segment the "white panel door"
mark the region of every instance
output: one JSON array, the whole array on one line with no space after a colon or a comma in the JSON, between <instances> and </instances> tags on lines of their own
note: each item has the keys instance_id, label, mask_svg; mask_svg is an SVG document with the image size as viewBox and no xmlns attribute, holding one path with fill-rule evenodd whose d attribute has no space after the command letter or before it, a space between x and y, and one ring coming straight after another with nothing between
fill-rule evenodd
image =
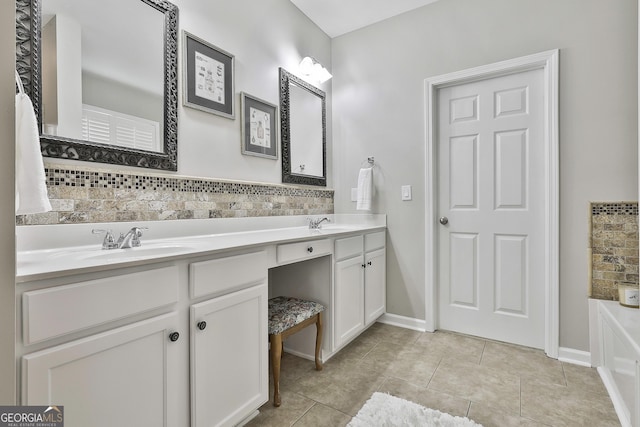
<instances>
[{"instance_id":1,"label":"white panel door","mask_svg":"<svg viewBox=\"0 0 640 427\"><path fill-rule=\"evenodd\" d=\"M540 69L440 89L438 95L438 157L439 275L439 328L544 349L544 274L545 178L543 128L544 124L543 73Z\"/></svg>"},{"instance_id":2,"label":"white panel door","mask_svg":"<svg viewBox=\"0 0 640 427\"><path fill-rule=\"evenodd\" d=\"M384 248L378 250L365 253L365 266L364 273L365 277L364 282L364 307L365 325L369 325L378 319L386 310L386 252Z\"/></svg>"},{"instance_id":3,"label":"white panel door","mask_svg":"<svg viewBox=\"0 0 640 427\"><path fill-rule=\"evenodd\" d=\"M335 321L334 326L334 350L340 347L361 331L364 327L364 256L360 255L355 257L340 261L335 263L334 304Z\"/></svg>"},{"instance_id":4,"label":"white panel door","mask_svg":"<svg viewBox=\"0 0 640 427\"><path fill-rule=\"evenodd\" d=\"M190 310L191 330L191 426L196 427L206 427L236 425L268 400L268 302L268 291L266 282L262 284L192 305Z\"/></svg>"}]
</instances>

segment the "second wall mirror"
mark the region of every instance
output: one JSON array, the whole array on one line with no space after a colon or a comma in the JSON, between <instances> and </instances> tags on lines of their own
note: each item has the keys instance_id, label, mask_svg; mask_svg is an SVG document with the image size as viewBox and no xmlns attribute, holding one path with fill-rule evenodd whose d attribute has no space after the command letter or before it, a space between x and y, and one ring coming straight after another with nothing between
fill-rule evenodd
<instances>
[{"instance_id":1,"label":"second wall mirror","mask_svg":"<svg viewBox=\"0 0 640 427\"><path fill-rule=\"evenodd\" d=\"M282 182L287 183L326 186L326 96L324 92L285 70L280 67L280 103L282 158Z\"/></svg>"}]
</instances>

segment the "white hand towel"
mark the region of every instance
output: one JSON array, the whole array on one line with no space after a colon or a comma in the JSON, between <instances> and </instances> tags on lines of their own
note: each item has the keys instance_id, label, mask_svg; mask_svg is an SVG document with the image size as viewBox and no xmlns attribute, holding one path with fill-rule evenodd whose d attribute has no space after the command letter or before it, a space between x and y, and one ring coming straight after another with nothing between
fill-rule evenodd
<instances>
[{"instance_id":1,"label":"white hand towel","mask_svg":"<svg viewBox=\"0 0 640 427\"><path fill-rule=\"evenodd\" d=\"M38 127L37 121L30 98L25 93L18 93L15 100L16 136L16 214L27 214L52 211L47 192L43 161L40 146Z\"/></svg>"},{"instance_id":2,"label":"white hand towel","mask_svg":"<svg viewBox=\"0 0 640 427\"><path fill-rule=\"evenodd\" d=\"M367 211L371 210L372 202L373 168L362 168L359 172L358 180L357 195L357 199L356 210L363 210Z\"/></svg>"}]
</instances>

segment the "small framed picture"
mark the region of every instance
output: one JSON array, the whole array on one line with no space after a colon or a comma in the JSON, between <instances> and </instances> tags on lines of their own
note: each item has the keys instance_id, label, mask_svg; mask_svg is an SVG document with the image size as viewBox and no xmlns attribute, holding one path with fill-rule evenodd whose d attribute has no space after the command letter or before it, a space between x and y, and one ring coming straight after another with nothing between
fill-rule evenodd
<instances>
[{"instance_id":1,"label":"small framed picture","mask_svg":"<svg viewBox=\"0 0 640 427\"><path fill-rule=\"evenodd\" d=\"M232 119L235 119L234 106L235 93L234 82L234 65L235 59L233 55L183 30L183 105Z\"/></svg>"},{"instance_id":2,"label":"small framed picture","mask_svg":"<svg viewBox=\"0 0 640 427\"><path fill-rule=\"evenodd\" d=\"M254 97L242 92L240 96L241 100L241 118L242 154L258 156L277 160L278 156L277 143L277 127L278 122L277 113L277 106L268 102Z\"/></svg>"}]
</instances>

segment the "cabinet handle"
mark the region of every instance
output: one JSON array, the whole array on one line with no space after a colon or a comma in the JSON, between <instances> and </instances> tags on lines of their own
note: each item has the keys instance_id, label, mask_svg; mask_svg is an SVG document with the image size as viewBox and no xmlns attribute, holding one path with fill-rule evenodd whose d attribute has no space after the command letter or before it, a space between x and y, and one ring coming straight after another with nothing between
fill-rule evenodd
<instances>
[{"instance_id":1,"label":"cabinet handle","mask_svg":"<svg viewBox=\"0 0 640 427\"><path fill-rule=\"evenodd\" d=\"M313 251L313 247L311 246L307 248L307 251L310 253L314 252Z\"/></svg>"},{"instance_id":2,"label":"cabinet handle","mask_svg":"<svg viewBox=\"0 0 640 427\"><path fill-rule=\"evenodd\" d=\"M197 326L199 330L204 330L206 328L207 324L205 321L201 321L197 323Z\"/></svg>"},{"instance_id":3,"label":"cabinet handle","mask_svg":"<svg viewBox=\"0 0 640 427\"><path fill-rule=\"evenodd\" d=\"M179 338L179 333L177 332L173 332L169 334L169 338L171 342L176 342Z\"/></svg>"},{"instance_id":4,"label":"cabinet handle","mask_svg":"<svg viewBox=\"0 0 640 427\"><path fill-rule=\"evenodd\" d=\"M370 261L366 263L368 264L367 265L371 266L372 264L372 262Z\"/></svg>"}]
</instances>

